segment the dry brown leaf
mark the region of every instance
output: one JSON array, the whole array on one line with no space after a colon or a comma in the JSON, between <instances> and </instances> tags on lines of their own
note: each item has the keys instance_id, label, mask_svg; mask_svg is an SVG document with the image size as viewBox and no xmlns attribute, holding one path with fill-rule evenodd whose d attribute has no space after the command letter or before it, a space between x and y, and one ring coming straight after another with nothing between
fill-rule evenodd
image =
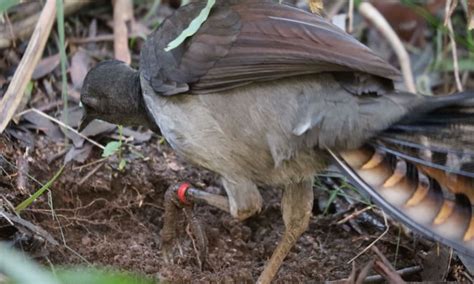
<instances>
[{"instance_id":1,"label":"dry brown leaf","mask_svg":"<svg viewBox=\"0 0 474 284\"><path fill-rule=\"evenodd\" d=\"M82 86L83 81L88 71L91 60L90 56L81 48L79 48L77 52L74 55L71 60L70 74L73 85L76 90L80 90Z\"/></svg>"},{"instance_id":2,"label":"dry brown leaf","mask_svg":"<svg viewBox=\"0 0 474 284\"><path fill-rule=\"evenodd\" d=\"M60 58L59 53L42 59L40 61L34 70L32 75L32 79L35 80L39 79L47 75L53 71L59 64L60 62Z\"/></svg>"},{"instance_id":3,"label":"dry brown leaf","mask_svg":"<svg viewBox=\"0 0 474 284\"><path fill-rule=\"evenodd\" d=\"M319 14L323 11L324 7L323 2L322 0L308 0L309 6L312 12L315 13Z\"/></svg>"}]
</instances>

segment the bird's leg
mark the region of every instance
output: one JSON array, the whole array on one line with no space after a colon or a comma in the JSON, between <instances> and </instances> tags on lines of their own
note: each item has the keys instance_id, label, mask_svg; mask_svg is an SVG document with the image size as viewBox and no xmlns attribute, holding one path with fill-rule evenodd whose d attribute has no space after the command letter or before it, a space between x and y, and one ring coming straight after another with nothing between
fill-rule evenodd
<instances>
[{"instance_id":1,"label":"bird's leg","mask_svg":"<svg viewBox=\"0 0 474 284\"><path fill-rule=\"evenodd\" d=\"M179 188L175 185L169 187L165 193L164 200L164 205L165 211L163 217L163 226L160 232L161 245L161 249L164 257L165 262L172 262L171 252L176 236L176 222L179 212L181 209L181 205L177 199L176 194L176 190Z\"/></svg>"},{"instance_id":2,"label":"bird's leg","mask_svg":"<svg viewBox=\"0 0 474 284\"><path fill-rule=\"evenodd\" d=\"M284 259L303 232L307 229L312 211L313 199L313 191L312 187L313 183L313 179L309 179L301 182L290 184L284 190L281 204L283 219L285 226L285 231L277 247L274 251L270 259L266 264L264 270L258 279L257 283L270 283L278 271Z\"/></svg>"},{"instance_id":3,"label":"bird's leg","mask_svg":"<svg viewBox=\"0 0 474 284\"><path fill-rule=\"evenodd\" d=\"M185 198L185 202L201 204L206 204L220 209L226 212L230 212L229 206L229 202L227 197L221 195L209 193L192 187L190 187L186 190L184 198Z\"/></svg>"},{"instance_id":4,"label":"bird's leg","mask_svg":"<svg viewBox=\"0 0 474 284\"><path fill-rule=\"evenodd\" d=\"M243 220L251 216L260 210L262 205L262 199L256 185L249 181L241 178L237 179L233 179L223 178L223 184L228 197L209 193L192 187L186 183L170 186L165 194L165 212L164 216L163 227L160 233L162 245L162 251L166 262L171 262L171 253L176 235L176 219L180 210L184 209L187 219L188 219L198 253L198 262L202 263L206 263L207 251L207 238L201 224L192 209L192 204L207 204L227 212L239 220Z\"/></svg>"},{"instance_id":5,"label":"bird's leg","mask_svg":"<svg viewBox=\"0 0 474 284\"><path fill-rule=\"evenodd\" d=\"M166 262L171 262L172 258L171 253L176 235L176 220L180 210L184 209L187 220L188 219L193 236L194 234L196 248L198 251L198 261L200 265L206 262L207 252L207 238L204 229L192 209L192 204L196 203L201 204L208 204L224 211L229 212L228 198L215 194L211 194L201 190L192 187L187 183L171 185L166 192L164 205L165 209L163 220L163 227L160 233L162 245L162 251Z\"/></svg>"}]
</instances>

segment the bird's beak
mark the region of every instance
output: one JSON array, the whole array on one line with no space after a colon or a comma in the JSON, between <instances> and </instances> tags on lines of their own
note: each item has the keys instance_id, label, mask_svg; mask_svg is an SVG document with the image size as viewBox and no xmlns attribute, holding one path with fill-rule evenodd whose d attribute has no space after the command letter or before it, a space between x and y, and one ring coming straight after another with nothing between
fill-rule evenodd
<instances>
[{"instance_id":1,"label":"bird's beak","mask_svg":"<svg viewBox=\"0 0 474 284\"><path fill-rule=\"evenodd\" d=\"M84 108L83 116L79 125L78 131L81 132L96 118L85 110L87 109Z\"/></svg>"}]
</instances>

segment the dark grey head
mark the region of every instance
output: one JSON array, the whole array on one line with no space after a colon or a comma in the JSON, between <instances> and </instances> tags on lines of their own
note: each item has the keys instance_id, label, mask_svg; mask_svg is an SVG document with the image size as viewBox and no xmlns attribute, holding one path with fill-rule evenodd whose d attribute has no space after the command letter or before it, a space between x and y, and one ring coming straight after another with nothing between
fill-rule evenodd
<instances>
[{"instance_id":1,"label":"dark grey head","mask_svg":"<svg viewBox=\"0 0 474 284\"><path fill-rule=\"evenodd\" d=\"M123 62L115 60L110 60L99 63L89 71L84 81L81 93L81 101L84 108L85 114L81 124L81 129L94 119L100 119L111 123L129 126L137 126L141 125L152 129L157 128L150 125L143 99L140 84L140 76L138 71L133 69Z\"/></svg>"}]
</instances>

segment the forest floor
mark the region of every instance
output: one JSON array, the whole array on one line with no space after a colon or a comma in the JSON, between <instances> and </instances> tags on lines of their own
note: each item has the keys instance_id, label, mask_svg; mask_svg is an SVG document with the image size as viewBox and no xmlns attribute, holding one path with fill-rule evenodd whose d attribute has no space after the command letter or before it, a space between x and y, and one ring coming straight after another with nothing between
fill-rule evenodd
<instances>
[{"instance_id":1,"label":"forest floor","mask_svg":"<svg viewBox=\"0 0 474 284\"><path fill-rule=\"evenodd\" d=\"M144 129L126 129L124 142L119 155L102 158L102 150L67 132L35 112L27 112L16 124L12 123L0 138L0 238L21 249L46 266L95 266L128 271L171 282L253 282L262 271L284 230L280 207L281 190L274 188L261 188L264 204L262 212L242 222L236 220L226 213L206 205L196 205L193 209L204 227L209 241L208 261L201 267L186 218L177 221L180 232L176 245L174 263L166 263L161 252L160 231L163 224L164 194L168 187L182 181L191 182L194 186L217 193L224 194L217 175L193 166L178 157L161 137ZM322 182L315 185L315 203L309 227L285 260L275 280L283 282L304 282L341 281L349 277L353 269L353 257L358 268L377 258L369 248L374 244L406 281L424 281L442 279L464 281L471 279L462 263L445 248L413 234L372 206L335 189L329 189ZM70 110L64 111L57 91L61 90L59 63L54 40L50 43L35 82L30 100L24 109L35 108L58 118L67 111L71 126L77 126L81 111L77 109L81 78L93 63L113 56L111 41L106 35L111 35L112 8L102 4L95 4L96 8L87 9L67 19L66 33L68 40ZM24 49L24 45L1 50L0 71L0 91L4 91ZM38 198L15 219L5 218L5 214L13 214L13 208L50 180L64 164L68 160L60 176L51 186L49 191ZM89 136L102 145L119 139L117 128L98 123ZM136 64L142 40L137 38L132 45L132 61ZM370 281L380 283L384 279L372 271ZM72 142L64 143L64 136L69 137ZM137 8L143 14L146 8ZM170 13L168 7L163 13ZM106 36L99 37L100 31Z\"/></svg>"}]
</instances>

